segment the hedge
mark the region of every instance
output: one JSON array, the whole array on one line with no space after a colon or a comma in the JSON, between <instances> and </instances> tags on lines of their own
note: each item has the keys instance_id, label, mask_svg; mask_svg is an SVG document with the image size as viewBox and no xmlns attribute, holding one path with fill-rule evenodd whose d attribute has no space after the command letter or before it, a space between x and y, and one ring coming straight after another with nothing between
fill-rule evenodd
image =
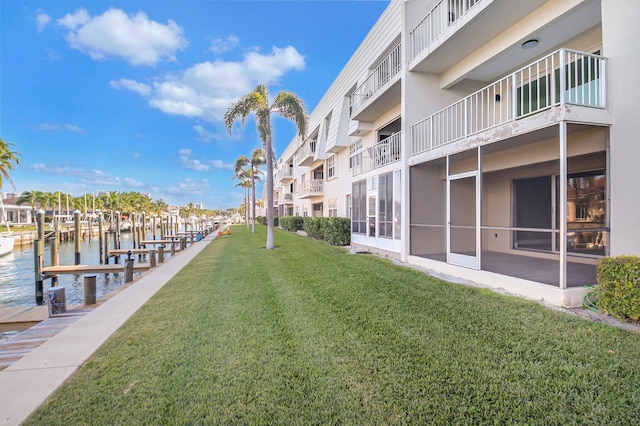
<instances>
[{"instance_id":1,"label":"hedge","mask_svg":"<svg viewBox=\"0 0 640 426\"><path fill-rule=\"evenodd\" d=\"M303 222L304 218L297 216L285 216L280 218L280 227L285 230L295 232L303 229Z\"/></svg>"},{"instance_id":2,"label":"hedge","mask_svg":"<svg viewBox=\"0 0 640 426\"><path fill-rule=\"evenodd\" d=\"M260 216L256 217L257 222L261 224L266 226L267 222L267 218L264 216ZM274 226L279 226L279 216L278 218L277 216L273 218Z\"/></svg>"},{"instance_id":3,"label":"hedge","mask_svg":"<svg viewBox=\"0 0 640 426\"><path fill-rule=\"evenodd\" d=\"M306 217L304 223L304 229L309 237L326 241L330 244L341 246L349 245L351 232L350 227L351 226L350 219L337 217Z\"/></svg>"},{"instance_id":4,"label":"hedge","mask_svg":"<svg viewBox=\"0 0 640 426\"><path fill-rule=\"evenodd\" d=\"M597 283L596 287L597 301L598 308L603 312L622 320L640 321L640 257L636 256L618 256L616 257L609 257L599 260L597 268Z\"/></svg>"}]
</instances>

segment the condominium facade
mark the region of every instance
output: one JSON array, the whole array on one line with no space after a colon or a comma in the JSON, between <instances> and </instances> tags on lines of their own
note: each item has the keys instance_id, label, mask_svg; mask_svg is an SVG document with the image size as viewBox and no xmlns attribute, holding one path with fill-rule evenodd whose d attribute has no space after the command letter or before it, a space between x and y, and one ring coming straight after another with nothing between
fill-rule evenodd
<instances>
[{"instance_id":1,"label":"condominium facade","mask_svg":"<svg viewBox=\"0 0 640 426\"><path fill-rule=\"evenodd\" d=\"M640 15L640 2L633 0L392 0L310 116L310 134L305 140L293 139L277 162L275 206L279 215L351 217L353 246L456 277L563 306L579 306L587 284L595 284L597 260L607 255L640 254L640 230L635 215L640 209L640 194L633 173L640 155L640 145L634 139L640 132L636 103L639 93L633 71L640 63L633 41L640 31L633 18Z\"/></svg>"}]
</instances>

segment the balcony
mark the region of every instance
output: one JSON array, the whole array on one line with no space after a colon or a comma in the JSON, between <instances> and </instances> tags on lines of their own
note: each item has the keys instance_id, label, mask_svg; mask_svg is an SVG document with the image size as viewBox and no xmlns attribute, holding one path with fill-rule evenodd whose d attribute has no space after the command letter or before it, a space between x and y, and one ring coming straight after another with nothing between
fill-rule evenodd
<instances>
[{"instance_id":1,"label":"balcony","mask_svg":"<svg viewBox=\"0 0 640 426\"><path fill-rule=\"evenodd\" d=\"M277 199L277 204L281 205L284 204L293 204L293 194L291 193L280 193Z\"/></svg>"},{"instance_id":2,"label":"balcony","mask_svg":"<svg viewBox=\"0 0 640 426\"><path fill-rule=\"evenodd\" d=\"M443 35L455 22L459 20L471 10L475 6L481 2L481 0L442 0L436 4L410 33L409 37L411 44L411 59L413 59Z\"/></svg>"},{"instance_id":3,"label":"balcony","mask_svg":"<svg viewBox=\"0 0 640 426\"><path fill-rule=\"evenodd\" d=\"M365 173L369 171L383 167L401 160L401 150L402 142L401 133L398 132L383 140L374 146L357 155L353 162L352 171L352 175L355 176Z\"/></svg>"},{"instance_id":4,"label":"balcony","mask_svg":"<svg viewBox=\"0 0 640 426\"><path fill-rule=\"evenodd\" d=\"M401 50L401 44L397 44L389 54L372 72L369 76L352 94L350 98L350 113L351 119L367 122L371 122L384 112L399 102L400 96L400 79L402 67Z\"/></svg>"},{"instance_id":5,"label":"balcony","mask_svg":"<svg viewBox=\"0 0 640 426\"><path fill-rule=\"evenodd\" d=\"M447 107L411 126L410 130L411 155L415 155L471 136L498 126L513 123L526 117L531 117L558 106L572 105L594 109L602 109L606 108L605 89L605 71L606 59L598 55L564 49L560 49Z\"/></svg>"},{"instance_id":6,"label":"balcony","mask_svg":"<svg viewBox=\"0 0 640 426\"><path fill-rule=\"evenodd\" d=\"M301 184L299 186L298 194L299 198L306 198L318 196L323 196L323 189L324 179L310 179L305 181Z\"/></svg>"},{"instance_id":7,"label":"balcony","mask_svg":"<svg viewBox=\"0 0 640 426\"><path fill-rule=\"evenodd\" d=\"M296 162L298 166L310 166L314 161L317 145L317 137L307 141L301 146L296 154Z\"/></svg>"},{"instance_id":8,"label":"balcony","mask_svg":"<svg viewBox=\"0 0 640 426\"><path fill-rule=\"evenodd\" d=\"M291 183L289 182L293 179L293 168L288 165L285 165L285 167L279 170L277 174L277 182L281 184Z\"/></svg>"}]
</instances>

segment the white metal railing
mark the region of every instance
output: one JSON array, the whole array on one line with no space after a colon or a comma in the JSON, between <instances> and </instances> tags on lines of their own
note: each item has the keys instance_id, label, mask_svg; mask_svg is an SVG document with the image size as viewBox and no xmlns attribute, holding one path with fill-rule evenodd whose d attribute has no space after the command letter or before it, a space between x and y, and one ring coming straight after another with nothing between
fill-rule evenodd
<instances>
[{"instance_id":1,"label":"white metal railing","mask_svg":"<svg viewBox=\"0 0 640 426\"><path fill-rule=\"evenodd\" d=\"M411 43L411 60L415 57L432 43L445 32L448 27L465 14L474 6L483 0L442 0L431 9L419 24L414 27L409 36Z\"/></svg>"},{"instance_id":2,"label":"white metal railing","mask_svg":"<svg viewBox=\"0 0 640 426\"><path fill-rule=\"evenodd\" d=\"M402 144L401 132L398 132L381 141L377 144L358 154L359 156L358 160L354 162L352 169L352 175L355 176L393 163L401 160L401 148Z\"/></svg>"},{"instance_id":3,"label":"white metal railing","mask_svg":"<svg viewBox=\"0 0 640 426\"><path fill-rule=\"evenodd\" d=\"M492 84L441 110L411 126L410 130L411 146L411 155L426 151L499 125L535 114L554 106L569 104L598 108L604 108L606 104L605 93L605 69L606 59L598 55L564 49L560 49Z\"/></svg>"},{"instance_id":4,"label":"white metal railing","mask_svg":"<svg viewBox=\"0 0 640 426\"><path fill-rule=\"evenodd\" d=\"M299 196L302 197L317 195L323 195L323 189L324 179L307 179L300 185L299 192Z\"/></svg>"},{"instance_id":5,"label":"white metal railing","mask_svg":"<svg viewBox=\"0 0 640 426\"><path fill-rule=\"evenodd\" d=\"M282 204L289 203L293 202L293 194L291 193L279 193L277 198L276 199L276 204Z\"/></svg>"},{"instance_id":6,"label":"white metal railing","mask_svg":"<svg viewBox=\"0 0 640 426\"><path fill-rule=\"evenodd\" d=\"M350 105L351 117L362 109L363 105L391 80L395 76L400 73L402 67L401 54L401 44L398 44L372 72L364 82L357 87L350 97Z\"/></svg>"},{"instance_id":7,"label":"white metal railing","mask_svg":"<svg viewBox=\"0 0 640 426\"><path fill-rule=\"evenodd\" d=\"M307 158L315 155L317 144L317 138L314 138L305 142L299 149L296 155L296 163L299 164Z\"/></svg>"},{"instance_id":8,"label":"white metal railing","mask_svg":"<svg viewBox=\"0 0 640 426\"><path fill-rule=\"evenodd\" d=\"M292 178L293 176L293 172L292 168L287 165L285 165L285 167L279 170L277 174L277 180L280 181L287 178Z\"/></svg>"}]
</instances>

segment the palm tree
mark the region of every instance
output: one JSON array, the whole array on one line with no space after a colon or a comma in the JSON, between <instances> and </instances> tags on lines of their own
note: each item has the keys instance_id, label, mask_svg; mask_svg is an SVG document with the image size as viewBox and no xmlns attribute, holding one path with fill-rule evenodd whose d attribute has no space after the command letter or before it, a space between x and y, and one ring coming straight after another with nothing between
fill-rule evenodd
<instances>
[{"instance_id":1,"label":"palm tree","mask_svg":"<svg viewBox=\"0 0 640 426\"><path fill-rule=\"evenodd\" d=\"M280 91L276 96L273 103L269 104L268 91L266 85L258 85L254 90L232 103L224 116L225 126L231 135L233 124L239 119L243 127L248 114L255 113L257 129L265 150L267 170L267 236L266 249L274 249L273 228L273 162L274 154L272 144L271 114L275 113L293 121L296 126L299 136L304 139L307 131L308 117L302 100L292 92Z\"/></svg>"},{"instance_id":2,"label":"palm tree","mask_svg":"<svg viewBox=\"0 0 640 426\"><path fill-rule=\"evenodd\" d=\"M16 151L12 151L11 148L14 144L6 142L0 137L0 189L3 185L3 178L6 179L15 187L9 173L9 171L13 170L13 167L20 164L20 158L19 160L20 153Z\"/></svg>"},{"instance_id":3,"label":"palm tree","mask_svg":"<svg viewBox=\"0 0 640 426\"><path fill-rule=\"evenodd\" d=\"M253 151L250 159L243 155L236 160L235 167L236 174L243 170L246 166L250 166L246 173L251 180L252 204L252 232L255 233L255 219L256 189L256 180L260 181L262 173L261 166L265 164L265 158L264 149L258 148Z\"/></svg>"},{"instance_id":4,"label":"palm tree","mask_svg":"<svg viewBox=\"0 0 640 426\"><path fill-rule=\"evenodd\" d=\"M19 205L21 205L28 202L31 207L32 211L32 222L36 223L35 222L36 218L35 211L35 206L37 202L38 202L42 195L41 191L24 191L18 198L16 202Z\"/></svg>"},{"instance_id":5,"label":"palm tree","mask_svg":"<svg viewBox=\"0 0 640 426\"><path fill-rule=\"evenodd\" d=\"M240 180L234 187L242 187L244 190L244 199L243 203L244 207L245 222L248 228L249 225L248 210L248 190L252 186L250 174L250 169L239 168L237 162L236 165L235 174L232 180Z\"/></svg>"}]
</instances>

